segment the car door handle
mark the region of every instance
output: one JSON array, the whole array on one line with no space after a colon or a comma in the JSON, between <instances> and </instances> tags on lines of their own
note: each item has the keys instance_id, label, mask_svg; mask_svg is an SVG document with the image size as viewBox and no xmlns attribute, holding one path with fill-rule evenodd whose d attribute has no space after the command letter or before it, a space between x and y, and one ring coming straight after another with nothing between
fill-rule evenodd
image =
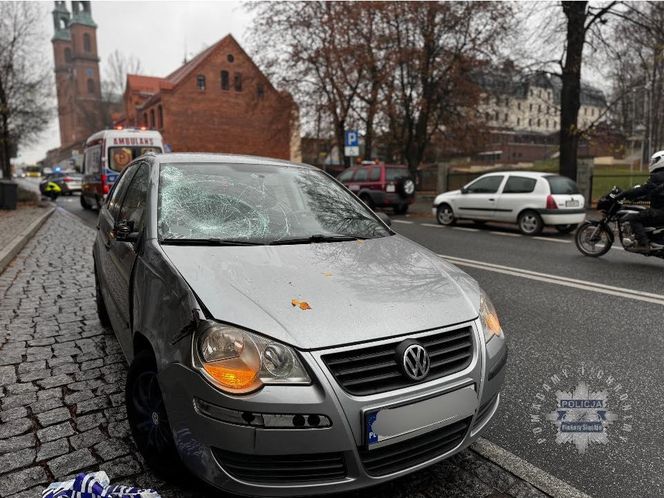
<instances>
[{"instance_id":1,"label":"car door handle","mask_svg":"<svg viewBox=\"0 0 664 498\"><path fill-rule=\"evenodd\" d=\"M489 198L488 201L495 201L495 198Z\"/></svg>"}]
</instances>

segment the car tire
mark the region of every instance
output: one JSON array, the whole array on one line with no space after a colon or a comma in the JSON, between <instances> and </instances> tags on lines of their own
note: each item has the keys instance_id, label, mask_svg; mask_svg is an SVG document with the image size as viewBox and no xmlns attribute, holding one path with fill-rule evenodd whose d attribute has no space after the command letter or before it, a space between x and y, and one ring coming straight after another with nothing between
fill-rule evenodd
<instances>
[{"instance_id":1,"label":"car tire","mask_svg":"<svg viewBox=\"0 0 664 498\"><path fill-rule=\"evenodd\" d=\"M540 215L536 212L531 210L528 210L521 213L518 218L518 227L522 234L532 236L540 234L543 228L543 222Z\"/></svg>"},{"instance_id":2,"label":"car tire","mask_svg":"<svg viewBox=\"0 0 664 498\"><path fill-rule=\"evenodd\" d=\"M154 355L148 348L136 354L128 370L125 393L125 398L128 420L134 441L141 454L150 468L158 477L171 482L182 482L188 474L178 454L166 411L158 380L158 372Z\"/></svg>"},{"instance_id":3,"label":"car tire","mask_svg":"<svg viewBox=\"0 0 664 498\"><path fill-rule=\"evenodd\" d=\"M555 225L555 228L559 233L564 234L568 234L574 231L578 226L578 224L567 224L565 225Z\"/></svg>"},{"instance_id":4,"label":"car tire","mask_svg":"<svg viewBox=\"0 0 664 498\"><path fill-rule=\"evenodd\" d=\"M100 290L99 279L98 281L96 266L94 270L95 276L95 291L97 314L100 322L103 327L110 327L110 321L103 297Z\"/></svg>"},{"instance_id":5,"label":"car tire","mask_svg":"<svg viewBox=\"0 0 664 498\"><path fill-rule=\"evenodd\" d=\"M415 193L415 182L411 178L402 178L398 181L397 186L397 192L401 195L405 197L412 197Z\"/></svg>"},{"instance_id":6,"label":"car tire","mask_svg":"<svg viewBox=\"0 0 664 498\"><path fill-rule=\"evenodd\" d=\"M360 199L371 209L374 210L375 206L375 204L373 200L370 195L365 193L365 194L360 195Z\"/></svg>"},{"instance_id":7,"label":"car tire","mask_svg":"<svg viewBox=\"0 0 664 498\"><path fill-rule=\"evenodd\" d=\"M85 210L91 210L92 208L92 206L87 202L86 197L82 194L81 193L80 199L80 203L81 207Z\"/></svg>"},{"instance_id":8,"label":"car tire","mask_svg":"<svg viewBox=\"0 0 664 498\"><path fill-rule=\"evenodd\" d=\"M440 204L437 209L436 218L438 223L444 226L448 226L453 225L457 222L453 211L450 205L446 204Z\"/></svg>"}]
</instances>

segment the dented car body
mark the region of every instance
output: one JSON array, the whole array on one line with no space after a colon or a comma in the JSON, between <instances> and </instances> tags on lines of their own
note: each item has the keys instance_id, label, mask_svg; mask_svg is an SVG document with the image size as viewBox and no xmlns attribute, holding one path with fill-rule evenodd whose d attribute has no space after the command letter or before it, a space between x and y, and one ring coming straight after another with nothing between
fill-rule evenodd
<instances>
[{"instance_id":1,"label":"dented car body","mask_svg":"<svg viewBox=\"0 0 664 498\"><path fill-rule=\"evenodd\" d=\"M397 234L342 185L316 168L282 161L231 155L168 154L139 157L123 174L100 212L97 238L93 250L100 320L110 323L131 365L127 385L127 408L133 436L150 466L172 476L180 464L208 483L231 492L256 495L303 495L350 490L383 482L430 465L465 448L477 438L497 410L507 354L505 337L490 301L472 278L426 249Z\"/></svg>"}]
</instances>

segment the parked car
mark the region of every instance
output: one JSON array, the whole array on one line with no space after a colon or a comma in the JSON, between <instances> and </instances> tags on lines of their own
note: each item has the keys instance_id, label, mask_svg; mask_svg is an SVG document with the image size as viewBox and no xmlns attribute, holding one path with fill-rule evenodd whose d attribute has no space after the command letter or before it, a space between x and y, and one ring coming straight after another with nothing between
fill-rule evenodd
<instances>
[{"instance_id":1,"label":"parked car","mask_svg":"<svg viewBox=\"0 0 664 498\"><path fill-rule=\"evenodd\" d=\"M370 162L343 171L337 178L341 182L357 195L364 203L372 209L377 208L392 208L396 214L405 214L415 199L415 183L411 176L407 167L402 165L389 165Z\"/></svg>"},{"instance_id":2,"label":"parked car","mask_svg":"<svg viewBox=\"0 0 664 498\"><path fill-rule=\"evenodd\" d=\"M570 233L585 219L584 199L574 181L569 178L548 173L515 171L485 174L460 189L440 194L435 198L432 211L440 225L452 225L458 220L473 220L479 222L494 221L516 223L523 234L536 235L540 233L544 226L552 226L562 233Z\"/></svg>"},{"instance_id":3,"label":"parked car","mask_svg":"<svg viewBox=\"0 0 664 498\"><path fill-rule=\"evenodd\" d=\"M357 489L397 478L455 454L477 439L497 410L507 355L505 337L492 304L474 279L426 249L392 231L380 218L330 176L314 167L282 161L237 155L149 154L132 162L123 172L101 208L93 252L98 314L102 323L111 325L130 364L126 388L127 415L135 442L151 468L164 477L183 476L182 465L207 482L226 491L248 495L309 495Z\"/></svg>"},{"instance_id":4,"label":"parked car","mask_svg":"<svg viewBox=\"0 0 664 498\"><path fill-rule=\"evenodd\" d=\"M49 182L54 182L59 186L63 195L71 195L76 192L81 192L82 175L76 172L70 171L63 172L55 172L48 175L40 182L39 187L41 193L44 194L46 186Z\"/></svg>"}]
</instances>

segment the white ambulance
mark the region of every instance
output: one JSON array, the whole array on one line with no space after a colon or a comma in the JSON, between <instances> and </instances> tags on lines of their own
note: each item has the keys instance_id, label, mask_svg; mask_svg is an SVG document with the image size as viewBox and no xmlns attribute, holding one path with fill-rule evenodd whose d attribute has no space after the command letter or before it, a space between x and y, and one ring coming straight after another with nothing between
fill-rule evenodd
<instances>
[{"instance_id":1,"label":"white ambulance","mask_svg":"<svg viewBox=\"0 0 664 498\"><path fill-rule=\"evenodd\" d=\"M83 163L83 177L80 201L82 207L86 209L99 208L112 186L123 170L131 161L148 152L160 153L164 151L163 139L158 131L133 128L125 128L121 129L112 129L100 131L90 136L86 142Z\"/></svg>"}]
</instances>

